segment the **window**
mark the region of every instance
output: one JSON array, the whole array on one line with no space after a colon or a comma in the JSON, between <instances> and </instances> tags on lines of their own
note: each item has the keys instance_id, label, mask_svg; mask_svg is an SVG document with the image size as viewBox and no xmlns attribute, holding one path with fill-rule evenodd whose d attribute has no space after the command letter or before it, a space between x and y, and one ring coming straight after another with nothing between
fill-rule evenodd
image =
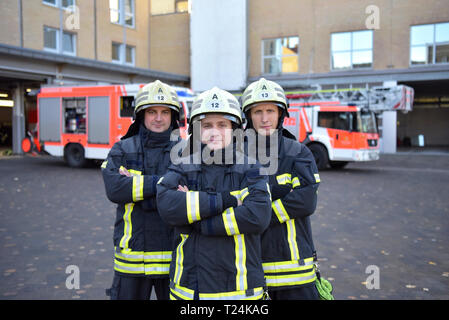
<instances>
[{"instance_id":1,"label":"window","mask_svg":"<svg viewBox=\"0 0 449 320\"><path fill-rule=\"evenodd\" d=\"M343 130L350 130L351 128L350 116L348 112L319 112L318 115L318 126L328 128Z\"/></svg>"},{"instance_id":2,"label":"window","mask_svg":"<svg viewBox=\"0 0 449 320\"><path fill-rule=\"evenodd\" d=\"M134 96L124 96L120 97L120 117L133 117L134 111Z\"/></svg>"},{"instance_id":3,"label":"window","mask_svg":"<svg viewBox=\"0 0 449 320\"><path fill-rule=\"evenodd\" d=\"M187 0L151 0L151 14L154 15L166 14L177 13L188 12L189 10L189 1Z\"/></svg>"},{"instance_id":4,"label":"window","mask_svg":"<svg viewBox=\"0 0 449 320\"><path fill-rule=\"evenodd\" d=\"M75 0L43 0L43 3L49 5L64 9L69 8L75 5Z\"/></svg>"},{"instance_id":5,"label":"window","mask_svg":"<svg viewBox=\"0 0 449 320\"><path fill-rule=\"evenodd\" d=\"M74 134L86 133L86 98L63 98L62 103L64 115L64 133L76 133Z\"/></svg>"},{"instance_id":6,"label":"window","mask_svg":"<svg viewBox=\"0 0 449 320\"><path fill-rule=\"evenodd\" d=\"M272 74L289 73L298 72L299 68L298 67L299 63L298 61L299 37L287 37L283 38L269 39L262 40L262 74Z\"/></svg>"},{"instance_id":7,"label":"window","mask_svg":"<svg viewBox=\"0 0 449 320\"><path fill-rule=\"evenodd\" d=\"M135 24L135 0L109 0L110 16L110 22L113 23L123 25L129 27L134 28Z\"/></svg>"},{"instance_id":8,"label":"window","mask_svg":"<svg viewBox=\"0 0 449 320\"><path fill-rule=\"evenodd\" d=\"M48 5L57 6L56 0L43 0L43 3Z\"/></svg>"},{"instance_id":9,"label":"window","mask_svg":"<svg viewBox=\"0 0 449 320\"><path fill-rule=\"evenodd\" d=\"M372 30L361 31L337 33L331 34L331 70L337 70L367 68L372 67L373 57L373 34Z\"/></svg>"},{"instance_id":10,"label":"window","mask_svg":"<svg viewBox=\"0 0 449 320\"><path fill-rule=\"evenodd\" d=\"M61 33L59 29L44 26L44 50L59 53L70 55L76 55L76 34L64 31Z\"/></svg>"},{"instance_id":11,"label":"window","mask_svg":"<svg viewBox=\"0 0 449 320\"><path fill-rule=\"evenodd\" d=\"M134 66L135 64L135 47L118 43L113 42L112 45L111 58L112 56L112 62L123 64L126 64Z\"/></svg>"},{"instance_id":12,"label":"window","mask_svg":"<svg viewBox=\"0 0 449 320\"><path fill-rule=\"evenodd\" d=\"M44 48L48 50L52 50L57 51L58 47L57 42L58 44L58 36L59 30L53 28L45 27L44 28Z\"/></svg>"},{"instance_id":13,"label":"window","mask_svg":"<svg viewBox=\"0 0 449 320\"><path fill-rule=\"evenodd\" d=\"M434 64L439 63L449 63L449 22L443 23L413 26L411 27L410 38L410 64L413 65Z\"/></svg>"}]
</instances>

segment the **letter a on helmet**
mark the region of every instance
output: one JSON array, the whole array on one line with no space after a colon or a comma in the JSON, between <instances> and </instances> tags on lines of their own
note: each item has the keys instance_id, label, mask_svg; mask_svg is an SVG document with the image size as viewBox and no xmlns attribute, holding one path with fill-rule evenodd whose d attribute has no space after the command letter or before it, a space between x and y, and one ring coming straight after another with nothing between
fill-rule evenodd
<instances>
[{"instance_id":1,"label":"letter a on helmet","mask_svg":"<svg viewBox=\"0 0 449 320\"><path fill-rule=\"evenodd\" d=\"M262 78L250 84L245 90L242 95L242 111L245 113L253 106L256 104L266 102L271 102L288 112L287 101L284 91L280 85L272 81Z\"/></svg>"},{"instance_id":2,"label":"letter a on helmet","mask_svg":"<svg viewBox=\"0 0 449 320\"><path fill-rule=\"evenodd\" d=\"M137 94L136 98L135 115L139 112L149 107L157 105L161 105L166 106L175 111L179 113L181 106L176 91L170 86L164 83L157 79L156 81L149 83L141 88Z\"/></svg>"}]
</instances>

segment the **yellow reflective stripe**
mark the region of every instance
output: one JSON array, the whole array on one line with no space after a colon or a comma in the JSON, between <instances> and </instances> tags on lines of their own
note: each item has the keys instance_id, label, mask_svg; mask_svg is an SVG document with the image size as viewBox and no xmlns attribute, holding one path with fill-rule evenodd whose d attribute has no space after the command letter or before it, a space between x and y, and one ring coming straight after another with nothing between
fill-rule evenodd
<instances>
[{"instance_id":1,"label":"yellow reflective stripe","mask_svg":"<svg viewBox=\"0 0 449 320\"><path fill-rule=\"evenodd\" d=\"M177 300L181 299L186 300L193 300L194 298L194 291L190 289L180 286L176 284L172 283L172 284L170 287L171 295L171 299L173 295L173 299L171 300Z\"/></svg>"},{"instance_id":2,"label":"yellow reflective stripe","mask_svg":"<svg viewBox=\"0 0 449 320\"><path fill-rule=\"evenodd\" d=\"M249 296L247 296L247 290L235 291L231 292L213 293L200 293L199 295L199 299L202 300L257 300L262 298L264 292L262 287L252 289L254 290L253 295Z\"/></svg>"},{"instance_id":3,"label":"yellow reflective stripe","mask_svg":"<svg viewBox=\"0 0 449 320\"><path fill-rule=\"evenodd\" d=\"M182 240L181 241L176 250L176 261L175 265L174 282L175 284L179 284L180 282L183 270L183 264L184 256L183 247L189 235L187 234L180 234Z\"/></svg>"},{"instance_id":4,"label":"yellow reflective stripe","mask_svg":"<svg viewBox=\"0 0 449 320\"><path fill-rule=\"evenodd\" d=\"M126 169L124 166L120 166L119 170L120 169L124 169L128 171L132 176L138 176L142 175L142 171L131 169Z\"/></svg>"},{"instance_id":5,"label":"yellow reflective stripe","mask_svg":"<svg viewBox=\"0 0 449 320\"><path fill-rule=\"evenodd\" d=\"M145 261L145 262L164 261L168 262L171 261L172 251L157 251L151 252L135 251L131 251L131 249L123 249L115 247L115 257L123 260L132 262Z\"/></svg>"},{"instance_id":6,"label":"yellow reflective stripe","mask_svg":"<svg viewBox=\"0 0 449 320\"><path fill-rule=\"evenodd\" d=\"M241 202L242 201L243 203L243 201L249 194L248 188L244 188L244 189L240 191Z\"/></svg>"},{"instance_id":7,"label":"yellow reflective stripe","mask_svg":"<svg viewBox=\"0 0 449 320\"><path fill-rule=\"evenodd\" d=\"M158 263L138 263L140 264L132 263L128 263L124 262L114 259L114 270L124 273L138 274L155 275L168 275L169 271L170 263L164 263L166 264L161 263L157 264Z\"/></svg>"},{"instance_id":8,"label":"yellow reflective stripe","mask_svg":"<svg viewBox=\"0 0 449 320\"><path fill-rule=\"evenodd\" d=\"M186 198L187 216L189 224L200 220L199 203L199 192L197 191L188 191L186 194Z\"/></svg>"},{"instance_id":9,"label":"yellow reflective stripe","mask_svg":"<svg viewBox=\"0 0 449 320\"><path fill-rule=\"evenodd\" d=\"M320 177L318 173L316 174L314 174L314 175L316 182L316 183L320 183L321 179L320 181Z\"/></svg>"},{"instance_id":10,"label":"yellow reflective stripe","mask_svg":"<svg viewBox=\"0 0 449 320\"><path fill-rule=\"evenodd\" d=\"M314 268L312 271L304 273L299 274L287 275L265 275L267 287L281 286L298 285L314 282L316 278L316 274Z\"/></svg>"},{"instance_id":11,"label":"yellow reflective stripe","mask_svg":"<svg viewBox=\"0 0 449 320\"><path fill-rule=\"evenodd\" d=\"M298 177L294 177L292 181L292 187L295 188L299 186L300 186L300 182Z\"/></svg>"},{"instance_id":12,"label":"yellow reflective stripe","mask_svg":"<svg viewBox=\"0 0 449 320\"><path fill-rule=\"evenodd\" d=\"M101 168L106 168L108 161L106 160L102 162Z\"/></svg>"},{"instance_id":13,"label":"yellow reflective stripe","mask_svg":"<svg viewBox=\"0 0 449 320\"><path fill-rule=\"evenodd\" d=\"M140 175L138 176L133 176L133 183L132 194L133 202L139 201L143 200L143 191L144 177Z\"/></svg>"},{"instance_id":14,"label":"yellow reflective stripe","mask_svg":"<svg viewBox=\"0 0 449 320\"><path fill-rule=\"evenodd\" d=\"M310 269L314 267L313 258L312 256L312 258L308 258L301 261L303 263L302 265L297 261L290 261L274 262L264 263L262 264L264 272L265 273L272 273L289 272L302 271Z\"/></svg>"},{"instance_id":15,"label":"yellow reflective stripe","mask_svg":"<svg viewBox=\"0 0 449 320\"><path fill-rule=\"evenodd\" d=\"M129 264L119 261L116 258L114 261L114 270L125 273L130 273L135 274L140 273L144 273L145 269L144 270L144 265L143 263L139 264Z\"/></svg>"},{"instance_id":16,"label":"yellow reflective stripe","mask_svg":"<svg viewBox=\"0 0 449 320\"><path fill-rule=\"evenodd\" d=\"M237 224L235 216L234 208L230 207L224 211L222 215L224 226L226 230L227 235L230 236L240 234Z\"/></svg>"},{"instance_id":17,"label":"yellow reflective stripe","mask_svg":"<svg viewBox=\"0 0 449 320\"><path fill-rule=\"evenodd\" d=\"M278 199L272 202L272 208L276 215L280 223L282 223L288 220L290 220L290 218L287 212L280 199Z\"/></svg>"},{"instance_id":18,"label":"yellow reflective stripe","mask_svg":"<svg viewBox=\"0 0 449 320\"><path fill-rule=\"evenodd\" d=\"M124 233L119 243L121 248L128 248L129 242L131 238L132 234L132 225L131 214L133 210L134 204L135 203L127 203L129 204L125 204L125 212L123 216L124 226Z\"/></svg>"},{"instance_id":19,"label":"yellow reflective stripe","mask_svg":"<svg viewBox=\"0 0 449 320\"><path fill-rule=\"evenodd\" d=\"M247 288L247 279L246 256L246 247L244 235L234 235L235 249L235 265L237 270L236 281L236 287L237 291L246 290Z\"/></svg>"},{"instance_id":20,"label":"yellow reflective stripe","mask_svg":"<svg viewBox=\"0 0 449 320\"><path fill-rule=\"evenodd\" d=\"M277 176L276 177L278 184L284 185L285 184L291 184L291 174L287 173L282 174Z\"/></svg>"},{"instance_id":21,"label":"yellow reflective stripe","mask_svg":"<svg viewBox=\"0 0 449 320\"><path fill-rule=\"evenodd\" d=\"M232 191L231 190L230 194L238 199L243 202L243 201L249 194L248 188L243 188L245 189Z\"/></svg>"},{"instance_id":22,"label":"yellow reflective stripe","mask_svg":"<svg viewBox=\"0 0 449 320\"><path fill-rule=\"evenodd\" d=\"M296 240L296 231L295 220L293 219L291 220L286 221L287 231L287 238L289 245L291 256L291 260L299 260L300 258L299 252Z\"/></svg>"}]
</instances>

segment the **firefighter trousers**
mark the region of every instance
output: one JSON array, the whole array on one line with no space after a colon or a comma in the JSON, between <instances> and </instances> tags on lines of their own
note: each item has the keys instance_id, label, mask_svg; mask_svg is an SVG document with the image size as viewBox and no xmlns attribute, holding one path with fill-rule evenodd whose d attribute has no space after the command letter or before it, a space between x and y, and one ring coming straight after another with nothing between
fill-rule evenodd
<instances>
[{"instance_id":1,"label":"firefighter trousers","mask_svg":"<svg viewBox=\"0 0 449 320\"><path fill-rule=\"evenodd\" d=\"M169 300L169 278L161 278L139 277L126 276L115 273L114 276L112 287L106 290L106 295L110 297L111 300L149 300L153 289L153 286L156 294L157 300Z\"/></svg>"},{"instance_id":2,"label":"firefighter trousers","mask_svg":"<svg viewBox=\"0 0 449 320\"><path fill-rule=\"evenodd\" d=\"M315 282L304 286L289 289L273 290L269 290L268 292L271 300L321 300L317 288L316 290Z\"/></svg>"}]
</instances>

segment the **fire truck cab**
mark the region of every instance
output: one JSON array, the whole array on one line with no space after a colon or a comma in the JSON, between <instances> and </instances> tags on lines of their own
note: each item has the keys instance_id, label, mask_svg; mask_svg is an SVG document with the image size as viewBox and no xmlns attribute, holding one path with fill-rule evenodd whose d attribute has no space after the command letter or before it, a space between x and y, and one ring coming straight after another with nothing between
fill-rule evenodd
<instances>
[{"instance_id":1,"label":"fire truck cab","mask_svg":"<svg viewBox=\"0 0 449 320\"><path fill-rule=\"evenodd\" d=\"M379 159L379 147L378 142L379 136L377 130L375 114L371 111L355 106L340 105L334 102L323 102L317 103L301 103L291 104L289 110L290 117L284 119L284 127L297 137L299 141L307 145L310 149L314 156L319 169L324 169L329 165L334 168L342 168L350 161L367 161Z\"/></svg>"},{"instance_id":2,"label":"fire truck cab","mask_svg":"<svg viewBox=\"0 0 449 320\"><path fill-rule=\"evenodd\" d=\"M120 138L125 135L133 120L134 100L138 90L145 84L130 84L128 85L84 86L74 87L43 87L38 95L38 103L37 136L32 139L28 136L22 144L29 148L30 142L35 145L38 151L44 151L53 156L63 157L70 167L81 167L85 165L88 159L95 159L102 160L106 158L109 151ZM184 136L187 128L188 106L193 100L193 93L190 89L175 87L181 102L182 110L180 117L181 136Z\"/></svg>"}]
</instances>

